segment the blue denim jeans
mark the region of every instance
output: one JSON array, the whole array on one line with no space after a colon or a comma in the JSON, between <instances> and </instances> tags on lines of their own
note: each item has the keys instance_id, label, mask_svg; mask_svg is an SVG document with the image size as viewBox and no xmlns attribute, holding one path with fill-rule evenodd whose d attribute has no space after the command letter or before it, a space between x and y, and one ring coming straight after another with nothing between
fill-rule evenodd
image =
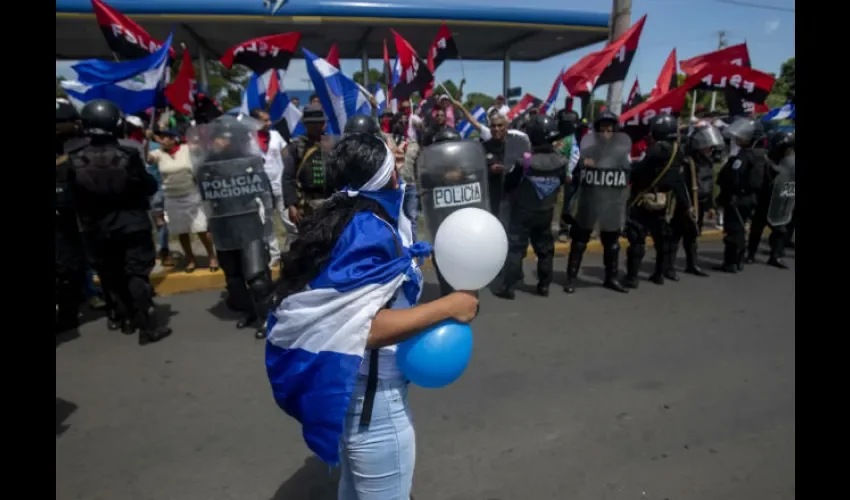
<instances>
[{"instance_id":1,"label":"blue denim jeans","mask_svg":"<svg viewBox=\"0 0 850 500\"><path fill-rule=\"evenodd\" d=\"M405 189L403 209L404 214L410 221L414 241L417 241L417 220L419 213L419 200L418 191L416 185L410 184L405 184Z\"/></svg>"},{"instance_id":2,"label":"blue denim jeans","mask_svg":"<svg viewBox=\"0 0 850 500\"><path fill-rule=\"evenodd\" d=\"M409 500L415 463L415 435L408 404L408 383L400 379L378 381L370 426L361 429L359 423L363 405L366 382L366 376L359 376L355 387L347 414L341 445L341 475L337 500Z\"/></svg>"}]
</instances>

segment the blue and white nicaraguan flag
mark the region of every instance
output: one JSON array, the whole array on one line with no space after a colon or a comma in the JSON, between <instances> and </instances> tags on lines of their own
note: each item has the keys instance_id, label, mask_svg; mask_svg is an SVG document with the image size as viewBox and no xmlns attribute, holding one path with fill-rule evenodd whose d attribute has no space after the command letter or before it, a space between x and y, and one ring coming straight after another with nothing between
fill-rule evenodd
<instances>
[{"instance_id":1,"label":"blue and white nicaraguan flag","mask_svg":"<svg viewBox=\"0 0 850 500\"><path fill-rule=\"evenodd\" d=\"M303 436L309 448L326 463L336 465L340 460L339 452L345 417L361 363L364 359L372 320L391 301L415 305L421 292L422 276L415 259L431 254L430 244L420 242L412 243L411 224L402 211L404 186L396 190L384 190L395 168L394 157L387 149L387 156L379 172L357 191L344 191L349 196L365 196L380 203L392 220L387 221L368 211L357 213L338 238L327 265L305 290L286 297L270 315L267 324L266 367L275 400L281 409L301 423Z\"/></svg>"},{"instance_id":2,"label":"blue and white nicaraguan flag","mask_svg":"<svg viewBox=\"0 0 850 500\"><path fill-rule=\"evenodd\" d=\"M172 39L170 34L162 47L148 56L133 60L116 62L93 59L81 61L71 67L77 74L75 81L64 81L60 83L74 106L79 107L94 99L107 99L117 104L126 115L143 111L154 105L157 95L163 87Z\"/></svg>"},{"instance_id":3,"label":"blue and white nicaraguan flag","mask_svg":"<svg viewBox=\"0 0 850 500\"><path fill-rule=\"evenodd\" d=\"M317 56L306 49L302 48L308 73L327 118L326 127L326 135L341 135L348 118L357 115L369 115L371 111L371 106L357 84L324 59Z\"/></svg>"},{"instance_id":4,"label":"blue and white nicaraguan flag","mask_svg":"<svg viewBox=\"0 0 850 500\"><path fill-rule=\"evenodd\" d=\"M763 121L782 120L788 120L795 119L795 105L789 102L784 105L780 107L772 109L766 114L762 118Z\"/></svg>"},{"instance_id":5,"label":"blue and white nicaraguan flag","mask_svg":"<svg viewBox=\"0 0 850 500\"><path fill-rule=\"evenodd\" d=\"M462 138L464 139L468 138L474 129L472 124L465 120L462 120L457 123L457 130ZM485 119L486 115L486 111L483 107L479 105L471 111L471 115L478 121L481 122Z\"/></svg>"}]
</instances>

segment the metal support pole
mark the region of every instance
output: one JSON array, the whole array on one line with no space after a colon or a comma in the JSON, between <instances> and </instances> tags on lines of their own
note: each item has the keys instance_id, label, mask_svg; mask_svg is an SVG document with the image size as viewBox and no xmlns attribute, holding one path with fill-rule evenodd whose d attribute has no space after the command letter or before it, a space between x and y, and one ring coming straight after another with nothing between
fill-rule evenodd
<instances>
[{"instance_id":1,"label":"metal support pole","mask_svg":"<svg viewBox=\"0 0 850 500\"><path fill-rule=\"evenodd\" d=\"M198 81L199 85L199 90L205 93L209 92L208 80L206 64L205 52L203 48L198 47L199 55L199 77Z\"/></svg>"},{"instance_id":2,"label":"metal support pole","mask_svg":"<svg viewBox=\"0 0 850 500\"><path fill-rule=\"evenodd\" d=\"M504 54L503 67L503 91L502 95L508 100L508 91L510 87L510 58L509 49L507 49Z\"/></svg>"},{"instance_id":3,"label":"metal support pole","mask_svg":"<svg viewBox=\"0 0 850 500\"><path fill-rule=\"evenodd\" d=\"M611 19L611 28L609 38L609 44L628 30L631 24L631 12L632 0L613 0ZM610 83L608 88L607 107L612 113L621 114L623 101L622 97L624 81Z\"/></svg>"},{"instance_id":4,"label":"metal support pole","mask_svg":"<svg viewBox=\"0 0 850 500\"><path fill-rule=\"evenodd\" d=\"M697 103L698 91L694 90L692 93L692 101L690 113L690 117L692 121L695 116L696 108Z\"/></svg>"},{"instance_id":5,"label":"metal support pole","mask_svg":"<svg viewBox=\"0 0 850 500\"><path fill-rule=\"evenodd\" d=\"M368 88L370 83L369 72L369 60L368 51L365 45L362 51L361 60L361 69L363 77L363 86Z\"/></svg>"}]
</instances>

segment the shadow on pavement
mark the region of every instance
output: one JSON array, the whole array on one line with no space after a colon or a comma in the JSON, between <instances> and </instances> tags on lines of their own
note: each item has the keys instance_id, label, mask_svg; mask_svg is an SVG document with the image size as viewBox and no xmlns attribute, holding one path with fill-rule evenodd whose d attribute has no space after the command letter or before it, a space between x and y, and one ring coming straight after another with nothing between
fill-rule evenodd
<instances>
[{"instance_id":1,"label":"shadow on pavement","mask_svg":"<svg viewBox=\"0 0 850 500\"><path fill-rule=\"evenodd\" d=\"M56 436L58 437L67 430L70 426L62 424L78 408L76 404L57 397L56 400Z\"/></svg>"},{"instance_id":2,"label":"shadow on pavement","mask_svg":"<svg viewBox=\"0 0 850 500\"><path fill-rule=\"evenodd\" d=\"M337 486L339 479L338 467L333 469L316 457L312 456L305 460L305 464L279 487L270 500L335 500L337 496Z\"/></svg>"},{"instance_id":3,"label":"shadow on pavement","mask_svg":"<svg viewBox=\"0 0 850 500\"><path fill-rule=\"evenodd\" d=\"M241 315L240 311L244 311L248 309L249 305L247 304L240 305L234 304L234 307L229 306L227 298L228 294L226 290L221 290L219 297L219 301L206 310L215 317L220 320L233 321L238 320Z\"/></svg>"}]
</instances>

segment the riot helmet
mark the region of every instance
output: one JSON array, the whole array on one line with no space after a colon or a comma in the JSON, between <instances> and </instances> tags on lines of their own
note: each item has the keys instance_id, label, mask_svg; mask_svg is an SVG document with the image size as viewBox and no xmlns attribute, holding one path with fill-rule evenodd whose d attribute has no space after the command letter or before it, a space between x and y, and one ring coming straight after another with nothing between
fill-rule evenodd
<instances>
[{"instance_id":1,"label":"riot helmet","mask_svg":"<svg viewBox=\"0 0 850 500\"><path fill-rule=\"evenodd\" d=\"M718 129L709 125L694 128L689 140L689 145L692 151L702 151L720 149L724 147L725 145L722 135Z\"/></svg>"},{"instance_id":2,"label":"riot helmet","mask_svg":"<svg viewBox=\"0 0 850 500\"><path fill-rule=\"evenodd\" d=\"M724 134L728 136L732 141L736 142L739 146L746 147L750 147L756 138L757 131L756 122L753 118L745 117L737 117L730 125L724 129Z\"/></svg>"},{"instance_id":3,"label":"riot helmet","mask_svg":"<svg viewBox=\"0 0 850 500\"><path fill-rule=\"evenodd\" d=\"M668 114L662 114L654 117L650 122L650 135L654 141L674 141L678 139L678 123L675 117Z\"/></svg>"},{"instance_id":4,"label":"riot helmet","mask_svg":"<svg viewBox=\"0 0 850 500\"><path fill-rule=\"evenodd\" d=\"M111 101L104 99L95 99L85 104L81 111L80 115L83 128L87 135L111 136L116 137L122 133L123 129L123 118L121 110L116 104Z\"/></svg>"},{"instance_id":5,"label":"riot helmet","mask_svg":"<svg viewBox=\"0 0 850 500\"><path fill-rule=\"evenodd\" d=\"M346 122L344 129L344 134L361 133L370 134L380 136L381 134L381 129L375 119L367 115L355 115Z\"/></svg>"},{"instance_id":6,"label":"riot helmet","mask_svg":"<svg viewBox=\"0 0 850 500\"><path fill-rule=\"evenodd\" d=\"M445 127L437 132L434 136L432 142L436 144L436 143L452 141L459 141L463 139L458 132L454 129L450 127Z\"/></svg>"},{"instance_id":7,"label":"riot helmet","mask_svg":"<svg viewBox=\"0 0 850 500\"><path fill-rule=\"evenodd\" d=\"M67 99L57 98L56 101L56 124L72 122L80 120L80 115L71 103Z\"/></svg>"},{"instance_id":8,"label":"riot helmet","mask_svg":"<svg viewBox=\"0 0 850 500\"><path fill-rule=\"evenodd\" d=\"M768 155L774 162L778 163L785 155L788 149L793 149L795 146L795 132L785 130L787 131L778 131L771 136L768 146Z\"/></svg>"},{"instance_id":9,"label":"riot helmet","mask_svg":"<svg viewBox=\"0 0 850 500\"><path fill-rule=\"evenodd\" d=\"M614 113L610 111L607 110L600 112L600 114L596 119L593 124L594 131L599 132L603 125L611 125L614 127L613 130L616 131L618 127L619 123L619 117Z\"/></svg>"},{"instance_id":10,"label":"riot helmet","mask_svg":"<svg viewBox=\"0 0 850 500\"><path fill-rule=\"evenodd\" d=\"M532 147L537 147L552 143L557 137L559 133L555 121L550 117L546 115L542 115L538 114L530 118L526 125L525 132L528 136Z\"/></svg>"},{"instance_id":11,"label":"riot helmet","mask_svg":"<svg viewBox=\"0 0 850 500\"><path fill-rule=\"evenodd\" d=\"M576 132L579 121L578 115L575 111L560 110L557 114L557 126L560 137L563 138L572 135Z\"/></svg>"}]
</instances>

